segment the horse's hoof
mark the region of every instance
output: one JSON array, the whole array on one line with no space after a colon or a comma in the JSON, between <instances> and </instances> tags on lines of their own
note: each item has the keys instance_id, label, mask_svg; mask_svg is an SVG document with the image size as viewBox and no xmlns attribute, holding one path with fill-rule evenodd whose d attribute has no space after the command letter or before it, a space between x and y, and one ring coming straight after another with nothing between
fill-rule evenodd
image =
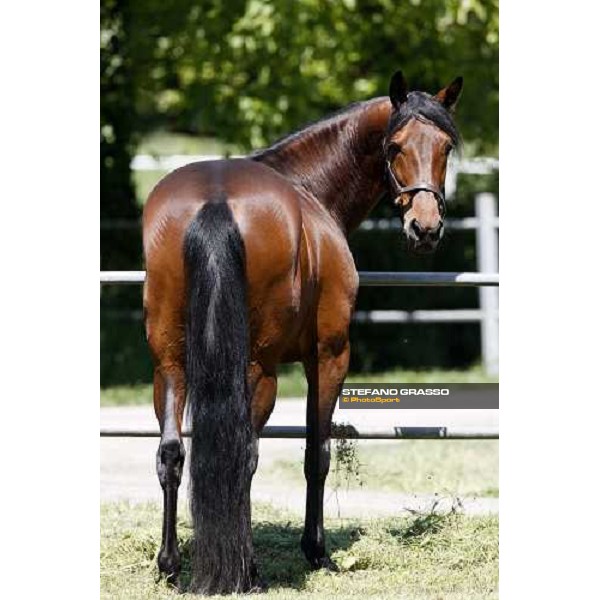
<instances>
[{"instance_id":1,"label":"horse's hoof","mask_svg":"<svg viewBox=\"0 0 600 600\"><path fill-rule=\"evenodd\" d=\"M325 556L319 558L315 558L309 559L310 564L312 569L315 570L325 569L331 572L339 572L339 568L337 565L329 556L325 555Z\"/></svg>"},{"instance_id":2,"label":"horse's hoof","mask_svg":"<svg viewBox=\"0 0 600 600\"><path fill-rule=\"evenodd\" d=\"M173 574L171 575L165 576L165 580L168 586L172 588L176 591L181 592L182 590L180 584L179 574Z\"/></svg>"},{"instance_id":3,"label":"horse's hoof","mask_svg":"<svg viewBox=\"0 0 600 600\"><path fill-rule=\"evenodd\" d=\"M159 571L159 577L164 578L169 585L178 588L179 586L179 574L181 569L181 565L179 553L177 552L171 555L166 554L162 549L159 553L157 562Z\"/></svg>"},{"instance_id":4,"label":"horse's hoof","mask_svg":"<svg viewBox=\"0 0 600 600\"><path fill-rule=\"evenodd\" d=\"M168 586L178 591L181 591L179 576L180 575L172 573L170 574L166 574L159 571L155 578L155 583L159 583L162 580L164 580Z\"/></svg>"}]
</instances>

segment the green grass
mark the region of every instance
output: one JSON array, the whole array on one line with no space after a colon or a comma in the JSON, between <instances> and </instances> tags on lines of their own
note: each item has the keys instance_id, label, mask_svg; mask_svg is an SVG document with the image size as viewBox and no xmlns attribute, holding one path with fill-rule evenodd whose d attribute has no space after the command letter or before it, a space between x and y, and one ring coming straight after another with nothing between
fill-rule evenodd
<instances>
[{"instance_id":1,"label":"green grass","mask_svg":"<svg viewBox=\"0 0 600 600\"><path fill-rule=\"evenodd\" d=\"M356 468L347 470L336 459L337 442L333 441L332 467L328 483L334 486L337 479L338 486L382 492L397 492L409 494L435 494L457 496L498 497L499 444L497 440L455 440L442 442L426 440L403 440L390 443L367 443L363 441L356 444ZM295 486L304 487L303 461L281 458L270 465L268 470L261 472L261 481L275 485Z\"/></svg>"},{"instance_id":2,"label":"green grass","mask_svg":"<svg viewBox=\"0 0 600 600\"><path fill-rule=\"evenodd\" d=\"M420 371L410 371L399 369L378 373L368 374L352 373L346 378L347 383L358 382L430 383L487 383L498 382L497 378L488 377L480 366L462 371L436 370ZM136 405L152 403L152 390L150 385L135 385L133 386L118 386L107 388L101 390L101 406ZM307 386L302 367L298 364L282 366L278 376L278 397L304 397L307 392Z\"/></svg>"},{"instance_id":3,"label":"green grass","mask_svg":"<svg viewBox=\"0 0 600 600\"><path fill-rule=\"evenodd\" d=\"M101 406L119 406L142 405L151 404L153 400L153 390L152 385L146 384L140 384L138 385L132 385L114 386L100 390L100 402Z\"/></svg>"},{"instance_id":4,"label":"green grass","mask_svg":"<svg viewBox=\"0 0 600 600\"><path fill-rule=\"evenodd\" d=\"M470 517L457 513L402 516L361 522L329 519L326 523L330 552L342 571L335 573L309 571L299 548L302 523L300 518L277 510L267 505L254 505L253 510L253 527L256 553L261 574L270 587L264 599L370 598L399 598L417 600L444 600L489 599L498 598L498 520L496 516ZM160 544L161 509L156 505L103 504L101 508L101 598L151 600L182 596L161 581L156 582L155 558ZM178 525L183 560L182 583L189 581L189 556L191 531L188 519L184 514Z\"/></svg>"}]
</instances>

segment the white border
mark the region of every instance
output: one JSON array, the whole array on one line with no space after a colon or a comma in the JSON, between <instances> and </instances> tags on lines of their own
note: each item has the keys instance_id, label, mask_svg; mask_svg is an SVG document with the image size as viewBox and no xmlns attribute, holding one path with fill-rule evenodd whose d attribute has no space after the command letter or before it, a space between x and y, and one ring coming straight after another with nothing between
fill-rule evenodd
<instances>
[{"instance_id":1,"label":"white border","mask_svg":"<svg viewBox=\"0 0 600 600\"><path fill-rule=\"evenodd\" d=\"M598 167L597 19L594 3L511 2L504 0L501 6L500 134L502 230L500 244L500 269L504 285L500 293L501 333L501 462L500 466L501 522L501 598L581 598L596 595L599 527L596 516L598 409L598 329L600 300L597 285L600 202L595 184Z\"/></svg>"},{"instance_id":2,"label":"white border","mask_svg":"<svg viewBox=\"0 0 600 600\"><path fill-rule=\"evenodd\" d=\"M99 13L97 4L71 1L58 3L12 3L3 6L0 42L2 86L0 162L3 166L0 247L2 282L0 321L3 354L2 385L2 532L3 598L91 598L99 595L99 485L98 481L99 297L97 274L99 264L98 33ZM51 275L56 270L78 274L76 281ZM43 160L20 160L34 149L43 155Z\"/></svg>"}]
</instances>

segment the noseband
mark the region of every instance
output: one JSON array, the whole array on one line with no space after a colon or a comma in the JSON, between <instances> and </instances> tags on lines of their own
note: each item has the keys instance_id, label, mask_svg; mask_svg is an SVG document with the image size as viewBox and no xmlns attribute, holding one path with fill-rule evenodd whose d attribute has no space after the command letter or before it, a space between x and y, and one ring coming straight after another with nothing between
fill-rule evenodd
<instances>
[{"instance_id":1,"label":"noseband","mask_svg":"<svg viewBox=\"0 0 600 600\"><path fill-rule=\"evenodd\" d=\"M412 193L422 191L426 191L432 193L435 197L438 203L438 208L441 218L444 218L446 211L446 204L444 187L440 188L428 182L418 182L414 184L406 186L402 186L398 181L391 167L391 163L388 159L386 162L387 174L396 195L395 204L401 204L398 200L404 193Z\"/></svg>"}]
</instances>

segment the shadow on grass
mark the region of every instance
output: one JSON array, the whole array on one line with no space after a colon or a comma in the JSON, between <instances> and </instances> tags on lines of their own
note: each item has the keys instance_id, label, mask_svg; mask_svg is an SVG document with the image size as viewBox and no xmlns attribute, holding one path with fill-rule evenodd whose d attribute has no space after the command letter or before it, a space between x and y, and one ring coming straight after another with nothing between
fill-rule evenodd
<instances>
[{"instance_id":1,"label":"shadow on grass","mask_svg":"<svg viewBox=\"0 0 600 600\"><path fill-rule=\"evenodd\" d=\"M302 589L311 570L309 565L300 548L300 539L303 531L302 527L290 524L284 525L279 524L261 523L254 527L254 538L257 559L261 576L270 588L284 587ZM330 554L338 550L348 550L359 538L360 534L356 526L345 526L326 531L327 541L327 548Z\"/></svg>"},{"instance_id":2,"label":"shadow on grass","mask_svg":"<svg viewBox=\"0 0 600 600\"><path fill-rule=\"evenodd\" d=\"M302 589L311 569L300 548L300 539L304 528L289 523L285 525L268 523L260 523L253 526L253 537L256 560L260 577L270 589L283 587L287 588ZM349 526L327 531L328 548L330 553L340 549L345 550L361 537L360 528ZM182 591L188 591L191 580L191 563L192 537L180 541L180 547L182 566L180 577L180 587Z\"/></svg>"},{"instance_id":3,"label":"shadow on grass","mask_svg":"<svg viewBox=\"0 0 600 600\"><path fill-rule=\"evenodd\" d=\"M286 525L262 522L253 526L254 545L259 574L270 590L281 588L303 589L311 570L300 548L300 540L303 530L302 526L292 525L289 521ZM432 512L425 514L415 514L404 527L388 529L390 535L407 544L416 541L419 537L438 533L453 515ZM350 525L327 530L327 543L329 551L332 554L339 550L349 550L362 536L369 535L368 527ZM190 565L191 557L192 540L190 536L181 542L182 571L180 578L181 591L188 591L191 579Z\"/></svg>"}]
</instances>

